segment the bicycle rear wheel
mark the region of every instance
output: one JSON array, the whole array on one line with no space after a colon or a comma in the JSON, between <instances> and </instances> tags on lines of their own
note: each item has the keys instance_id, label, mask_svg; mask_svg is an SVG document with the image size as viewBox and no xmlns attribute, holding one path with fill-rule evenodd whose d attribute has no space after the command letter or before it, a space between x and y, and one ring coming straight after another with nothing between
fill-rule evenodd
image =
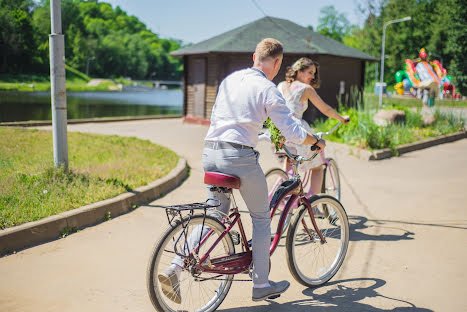
<instances>
[{"instance_id":1,"label":"bicycle rear wheel","mask_svg":"<svg viewBox=\"0 0 467 312\"><path fill-rule=\"evenodd\" d=\"M314 218L319 230L325 239L325 243L322 244L312 224L308 211L305 205L301 205L289 229L286 242L288 267L291 273L296 280L303 285L310 287L320 286L330 280L337 272L341 266L345 257L347 251L349 240L349 228L348 219L345 211L339 201L328 195L314 195L309 199L312 209L316 208L322 211L325 204L330 213L335 213L337 217L334 223L329 222L326 218Z\"/></svg>"},{"instance_id":2,"label":"bicycle rear wheel","mask_svg":"<svg viewBox=\"0 0 467 312\"><path fill-rule=\"evenodd\" d=\"M289 177L286 172L281 169L277 168L272 168L274 169L269 170L265 175L268 188L268 198L270 202L275 192L281 183L289 179ZM275 237L277 227L278 227L279 220L284 208L287 201L288 197L287 197L279 203L274 213L271 218L271 237ZM285 233L288 226L290 222L292 215L292 211L291 209L286 219L284 224L283 233Z\"/></svg>"},{"instance_id":3,"label":"bicycle rear wheel","mask_svg":"<svg viewBox=\"0 0 467 312\"><path fill-rule=\"evenodd\" d=\"M339 171L337 164L335 160L331 158L327 158L330 165L324 164L324 170L323 181L321 191L321 193L327 194L332 196L336 198L337 200L341 201L341 189Z\"/></svg>"},{"instance_id":4,"label":"bicycle rear wheel","mask_svg":"<svg viewBox=\"0 0 467 312\"><path fill-rule=\"evenodd\" d=\"M147 287L150 299L156 310L165 312L182 311L191 311L210 312L216 310L225 298L232 284L233 275L221 275L205 273L197 273L189 268L200 261L192 256L188 256L198 242L200 235L205 235L211 228L213 232L199 248L199 254L201 258L225 230L225 226L212 216L195 215L182 221L177 220L174 226L170 226L155 245L147 269ZM164 293L163 286L159 280L159 275L177 260L190 264L185 265L178 279L178 285L173 286L179 289L181 300L175 300ZM210 259L230 255L235 253L234 245L230 235L225 235L222 240L218 243L210 254ZM187 256L176 256L175 249L180 254L182 253Z\"/></svg>"}]
</instances>

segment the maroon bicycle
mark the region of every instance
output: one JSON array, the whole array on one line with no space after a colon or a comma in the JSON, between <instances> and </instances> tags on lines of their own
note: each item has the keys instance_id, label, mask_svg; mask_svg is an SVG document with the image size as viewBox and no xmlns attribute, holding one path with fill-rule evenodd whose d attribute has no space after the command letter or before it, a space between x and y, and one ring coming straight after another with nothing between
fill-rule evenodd
<instances>
[{"instance_id":1,"label":"maroon bicycle","mask_svg":"<svg viewBox=\"0 0 467 312\"><path fill-rule=\"evenodd\" d=\"M228 215L224 215L219 219L210 215L220 205L212 199L202 203L168 206L159 206L166 209L169 226L154 247L147 269L147 286L150 298L157 311L214 311L222 303L229 291L233 281L248 281L252 271L252 257L251 242L245 233L238 207L235 201L232 190L239 188L241 182L238 177L214 172L205 172L205 183L213 186L211 190L229 194L232 204ZM313 287L324 284L334 276L342 265L347 251L349 239L349 227L347 215L341 203L335 198L328 195L314 195L309 198L306 197L297 168L300 163L313 159L318 153L306 159L298 155L293 155L283 146L295 173L293 177L281 183L270 203L272 217L279 205L285 198L286 203L270 246L270 254L274 253L281 239L286 217L295 204L298 207L286 234L286 253L289 270L295 279L304 286ZM183 269L178 279L177 290L179 294L179 300L172 299L163 288L157 275L171 265L175 258L182 259ZM313 213L318 210L324 212L318 217ZM239 274L244 274L245 278L238 278ZM335 216L330 222L329 214Z\"/></svg>"}]
</instances>

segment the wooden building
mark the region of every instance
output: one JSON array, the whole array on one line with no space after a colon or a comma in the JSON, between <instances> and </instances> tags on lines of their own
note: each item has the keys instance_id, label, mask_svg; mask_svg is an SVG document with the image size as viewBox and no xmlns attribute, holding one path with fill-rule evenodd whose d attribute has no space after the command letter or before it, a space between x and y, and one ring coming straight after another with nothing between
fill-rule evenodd
<instances>
[{"instance_id":1,"label":"wooden building","mask_svg":"<svg viewBox=\"0 0 467 312\"><path fill-rule=\"evenodd\" d=\"M223 78L234 71L253 66L252 55L258 42L264 38L271 37L276 39L284 44L284 57L281 69L274 80L276 84L285 79L286 68L291 65L299 58L305 56L317 61L320 65L321 86L317 91L324 101L337 108L337 97L342 80L344 82L345 92L349 92L351 86L356 86L362 90L364 85L365 61L378 61L369 55L287 20L270 17L265 17L258 20L199 43L175 51L170 55L183 57L184 65L183 86L184 98L183 114L186 121L208 123L210 118L219 85ZM317 110L311 104L303 117L311 122L317 114Z\"/></svg>"}]
</instances>

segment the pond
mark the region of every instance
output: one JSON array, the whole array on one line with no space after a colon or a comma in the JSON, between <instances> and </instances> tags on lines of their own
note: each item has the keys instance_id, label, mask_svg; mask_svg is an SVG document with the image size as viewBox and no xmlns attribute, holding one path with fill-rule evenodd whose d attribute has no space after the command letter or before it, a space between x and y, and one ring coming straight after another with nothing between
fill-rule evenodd
<instances>
[{"instance_id":1,"label":"pond","mask_svg":"<svg viewBox=\"0 0 467 312\"><path fill-rule=\"evenodd\" d=\"M179 90L154 89L149 91L79 92L67 92L67 113L68 119L77 119L101 117L134 116L161 115L179 115L182 113L183 101L183 92ZM51 120L51 111L50 92L0 92L0 122L24 121L33 120Z\"/></svg>"}]
</instances>

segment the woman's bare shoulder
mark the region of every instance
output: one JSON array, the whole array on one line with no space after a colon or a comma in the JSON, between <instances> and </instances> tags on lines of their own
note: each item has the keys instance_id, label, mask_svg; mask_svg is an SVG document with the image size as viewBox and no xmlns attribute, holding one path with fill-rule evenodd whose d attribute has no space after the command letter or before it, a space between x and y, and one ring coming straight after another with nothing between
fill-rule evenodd
<instances>
[{"instance_id":1,"label":"woman's bare shoulder","mask_svg":"<svg viewBox=\"0 0 467 312\"><path fill-rule=\"evenodd\" d=\"M286 81L281 81L277 86L277 87L283 94L288 93L289 93L290 89L290 83Z\"/></svg>"}]
</instances>

